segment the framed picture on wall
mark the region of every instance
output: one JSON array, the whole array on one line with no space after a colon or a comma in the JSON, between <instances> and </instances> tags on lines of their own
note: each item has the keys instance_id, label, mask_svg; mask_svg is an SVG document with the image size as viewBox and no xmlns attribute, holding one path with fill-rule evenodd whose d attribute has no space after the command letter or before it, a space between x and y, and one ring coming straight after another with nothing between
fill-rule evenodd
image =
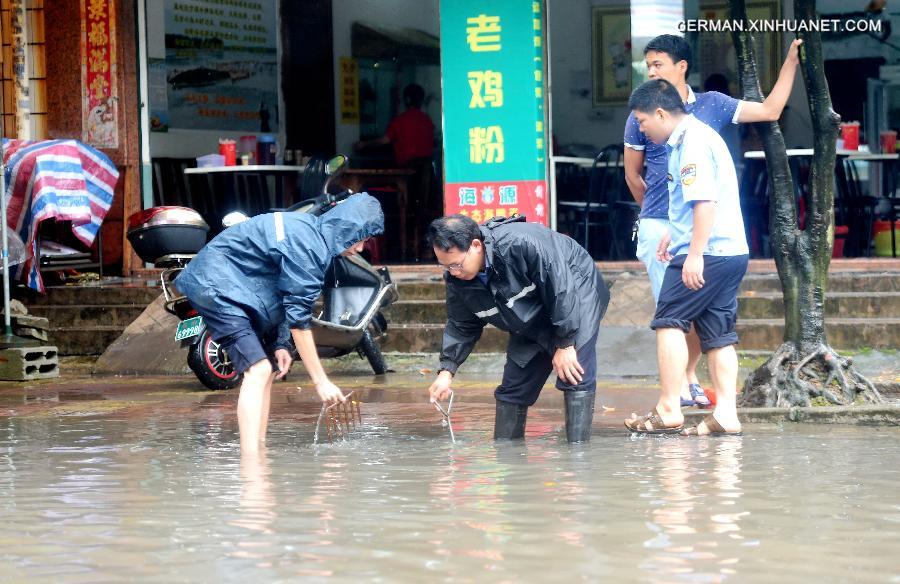
<instances>
[{"instance_id":1,"label":"framed picture on wall","mask_svg":"<svg viewBox=\"0 0 900 584\"><path fill-rule=\"evenodd\" d=\"M592 7L592 60L593 106L599 106L627 102L632 90L631 34L630 10L628 4L621 7Z\"/></svg>"},{"instance_id":2,"label":"framed picture on wall","mask_svg":"<svg viewBox=\"0 0 900 584\"><path fill-rule=\"evenodd\" d=\"M698 32L696 37L695 50L695 59L698 76L697 83L702 91L707 79L714 74L724 75L728 83L730 94L735 97L740 97L740 84L736 53L731 33ZM766 95L772 89L778 74L782 60L781 49L781 33L777 32L753 32L755 58L762 90ZM751 0L746 3L747 19L752 20L779 20L779 3L775 0ZM726 20L730 18L728 2L717 1L701 1L699 10L700 18L706 20Z\"/></svg>"}]
</instances>

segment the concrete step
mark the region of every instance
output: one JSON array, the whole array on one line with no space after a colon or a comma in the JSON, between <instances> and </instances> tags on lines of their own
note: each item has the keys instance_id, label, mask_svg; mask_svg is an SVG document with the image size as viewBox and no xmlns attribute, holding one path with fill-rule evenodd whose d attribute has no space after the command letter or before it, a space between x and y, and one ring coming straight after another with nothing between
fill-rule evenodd
<instances>
[{"instance_id":1,"label":"concrete step","mask_svg":"<svg viewBox=\"0 0 900 584\"><path fill-rule=\"evenodd\" d=\"M827 284L827 294L848 292L867 293L900 292L900 273L830 273ZM401 300L433 300L445 298L444 282L436 280L416 282L405 281L397 283ZM744 279L741 286L741 294L752 292L759 294L772 293L781 293L782 286L777 274L748 274ZM619 277L624 277L622 273L605 273L604 277L608 284L613 284ZM629 277L645 277L642 275L629 274Z\"/></svg>"},{"instance_id":2,"label":"concrete step","mask_svg":"<svg viewBox=\"0 0 900 584\"><path fill-rule=\"evenodd\" d=\"M441 281L427 281L425 282L401 282L397 283L399 296L401 300L445 300L445 284Z\"/></svg>"},{"instance_id":3,"label":"concrete step","mask_svg":"<svg viewBox=\"0 0 900 584\"><path fill-rule=\"evenodd\" d=\"M49 332L49 344L58 346L60 356L87 355L100 355L122 334L124 327L99 325L70 327L52 327Z\"/></svg>"},{"instance_id":4,"label":"concrete step","mask_svg":"<svg viewBox=\"0 0 900 584\"><path fill-rule=\"evenodd\" d=\"M410 352L436 352L440 351L443 333L444 324L404 324L389 326L387 337L382 343L382 350L387 351ZM486 326L481 337L474 350L476 352L505 352L507 343L508 334L491 326Z\"/></svg>"},{"instance_id":5,"label":"concrete step","mask_svg":"<svg viewBox=\"0 0 900 584\"><path fill-rule=\"evenodd\" d=\"M383 311L389 323L395 324L445 323L447 318L446 303L444 299L433 299L431 300L401 300Z\"/></svg>"},{"instance_id":6,"label":"concrete step","mask_svg":"<svg viewBox=\"0 0 900 584\"><path fill-rule=\"evenodd\" d=\"M900 318L900 291L896 292L827 292L826 297L825 309L827 318ZM783 296L781 292L770 292L758 293L754 291L743 294L739 299L739 319L754 319L783 318L784 312Z\"/></svg>"},{"instance_id":7,"label":"concrete step","mask_svg":"<svg viewBox=\"0 0 900 584\"><path fill-rule=\"evenodd\" d=\"M838 292L892 292L900 291L900 273L893 272L875 273L842 272L844 273L829 273L827 283L827 293ZM754 291L759 293L772 292L781 292L782 286L777 274L747 274L742 281L741 292Z\"/></svg>"},{"instance_id":8,"label":"concrete step","mask_svg":"<svg viewBox=\"0 0 900 584\"><path fill-rule=\"evenodd\" d=\"M22 301L28 306L63 305L131 305L145 307L158 297L161 293L160 287L134 286L64 286L48 287L46 294L33 297Z\"/></svg>"},{"instance_id":9,"label":"concrete step","mask_svg":"<svg viewBox=\"0 0 900 584\"><path fill-rule=\"evenodd\" d=\"M858 349L863 347L880 348L900 348L900 318L876 319L834 318L826 321L826 332L829 343L836 349ZM436 352L440 350L443 332L442 323L390 325L388 335L383 347L384 351L413 352ZM737 329L740 339L740 350L774 350L782 343L784 324L782 319L747 319L738 321ZM475 348L475 352L505 352L508 334L488 325Z\"/></svg>"},{"instance_id":10,"label":"concrete step","mask_svg":"<svg viewBox=\"0 0 900 584\"><path fill-rule=\"evenodd\" d=\"M30 314L47 318L52 327L59 328L100 325L115 326L123 329L140 315L146 306L126 304L124 305L43 305L29 306Z\"/></svg>"},{"instance_id":11,"label":"concrete step","mask_svg":"<svg viewBox=\"0 0 900 584\"><path fill-rule=\"evenodd\" d=\"M865 347L884 349L895 349L900 346L900 318L831 318L826 320L826 334L829 344L836 349L857 349ZM773 350L783 343L784 319L745 319L738 321L737 326L741 349Z\"/></svg>"},{"instance_id":12,"label":"concrete step","mask_svg":"<svg viewBox=\"0 0 900 584\"><path fill-rule=\"evenodd\" d=\"M900 318L900 292L882 292L874 293L852 292L837 292L826 295L826 316L833 318ZM387 308L385 315L390 323L402 324L445 323L447 316L445 300L402 300ZM760 319L783 318L784 312L783 298L781 292L755 293L746 293L739 298L739 319Z\"/></svg>"}]
</instances>

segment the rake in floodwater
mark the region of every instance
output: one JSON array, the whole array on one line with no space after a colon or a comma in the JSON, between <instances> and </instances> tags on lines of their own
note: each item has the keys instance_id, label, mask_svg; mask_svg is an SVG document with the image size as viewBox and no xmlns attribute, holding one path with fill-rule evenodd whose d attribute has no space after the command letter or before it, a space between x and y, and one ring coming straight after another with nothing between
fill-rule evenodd
<instances>
[{"instance_id":1,"label":"rake in floodwater","mask_svg":"<svg viewBox=\"0 0 900 584\"><path fill-rule=\"evenodd\" d=\"M338 440L346 440L350 438L350 433L361 425L361 410L359 401L350 399L354 392L352 391L345 395L346 401L329 405L323 404L318 417L314 437L314 443L318 443L319 433L322 422L324 419L328 442L332 443Z\"/></svg>"}]
</instances>

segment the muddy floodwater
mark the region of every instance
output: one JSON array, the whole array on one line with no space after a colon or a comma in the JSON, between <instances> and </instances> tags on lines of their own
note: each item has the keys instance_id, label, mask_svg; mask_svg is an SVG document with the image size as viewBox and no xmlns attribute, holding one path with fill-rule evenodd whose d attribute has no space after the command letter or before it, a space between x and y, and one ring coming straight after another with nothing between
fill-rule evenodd
<instances>
[{"instance_id":1,"label":"muddy floodwater","mask_svg":"<svg viewBox=\"0 0 900 584\"><path fill-rule=\"evenodd\" d=\"M175 387L136 395L46 392L2 398L0 405L16 415L0 415L0 580L7 582L154 582L433 581L812 582L900 582L900 428L801 424L745 425L745 436L721 438L632 437L620 426L623 411L598 413L593 441L584 447L565 444L561 412L554 402L530 412L526 442L498 444L490 439L494 409L489 399L457 402L451 415L456 444L430 404L391 399L385 392L360 389L362 424L343 442L312 444L319 405L280 389L275 398L267 449L260 457L239 457L233 393L195 395Z\"/></svg>"}]
</instances>

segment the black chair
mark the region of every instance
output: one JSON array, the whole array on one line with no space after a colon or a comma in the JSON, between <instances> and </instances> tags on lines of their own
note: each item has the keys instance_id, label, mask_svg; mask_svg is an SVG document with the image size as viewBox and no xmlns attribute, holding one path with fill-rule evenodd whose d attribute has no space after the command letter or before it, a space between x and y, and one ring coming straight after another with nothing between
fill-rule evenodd
<instances>
[{"instance_id":1,"label":"black chair","mask_svg":"<svg viewBox=\"0 0 900 584\"><path fill-rule=\"evenodd\" d=\"M620 216L623 207L617 203L623 202L624 172L622 163L623 153L623 144L614 144L606 147L595 157L589 175L586 197L582 200L559 200L556 206L572 220L574 227L573 238L579 241L596 258L590 246L592 231L595 240L609 242L604 253L599 255L604 258L617 259L622 255L619 229L622 224Z\"/></svg>"},{"instance_id":2,"label":"black chair","mask_svg":"<svg viewBox=\"0 0 900 584\"><path fill-rule=\"evenodd\" d=\"M746 237L752 258L771 257L768 241L769 236L768 225L769 208L768 175L765 159L746 159L739 183L740 202Z\"/></svg>"},{"instance_id":3,"label":"black chair","mask_svg":"<svg viewBox=\"0 0 900 584\"><path fill-rule=\"evenodd\" d=\"M192 207L194 202L188 181L184 173L185 169L196 166L196 161L192 158L176 158L161 157L152 159L152 174L153 202L154 206L183 206Z\"/></svg>"},{"instance_id":4,"label":"black chair","mask_svg":"<svg viewBox=\"0 0 900 584\"><path fill-rule=\"evenodd\" d=\"M838 171L838 196L835 202L835 223L845 225L849 228L850 234L847 241L847 255L854 257L871 255L872 230L874 218L874 209L877 201L875 197L863 193L857 166L853 160L845 159L837 162L839 169L843 170L843 178Z\"/></svg>"},{"instance_id":5,"label":"black chair","mask_svg":"<svg viewBox=\"0 0 900 584\"><path fill-rule=\"evenodd\" d=\"M900 242L897 241L896 230L896 224L900 215L900 194L898 194L898 188L900 188L900 163L895 162L887 165L889 171L885 173L889 188L887 191L890 204L889 216L892 247L892 257L898 257L898 249L900 249Z\"/></svg>"},{"instance_id":6,"label":"black chair","mask_svg":"<svg viewBox=\"0 0 900 584\"><path fill-rule=\"evenodd\" d=\"M882 176L882 189L883 197L886 201L886 208L882 208L879 218L888 220L891 240L891 257L898 258L898 250L900 250L900 239L896 235L896 231L894 227L900 215L900 193L897 192L900 187L900 160L884 161L882 164L883 171Z\"/></svg>"}]
</instances>

